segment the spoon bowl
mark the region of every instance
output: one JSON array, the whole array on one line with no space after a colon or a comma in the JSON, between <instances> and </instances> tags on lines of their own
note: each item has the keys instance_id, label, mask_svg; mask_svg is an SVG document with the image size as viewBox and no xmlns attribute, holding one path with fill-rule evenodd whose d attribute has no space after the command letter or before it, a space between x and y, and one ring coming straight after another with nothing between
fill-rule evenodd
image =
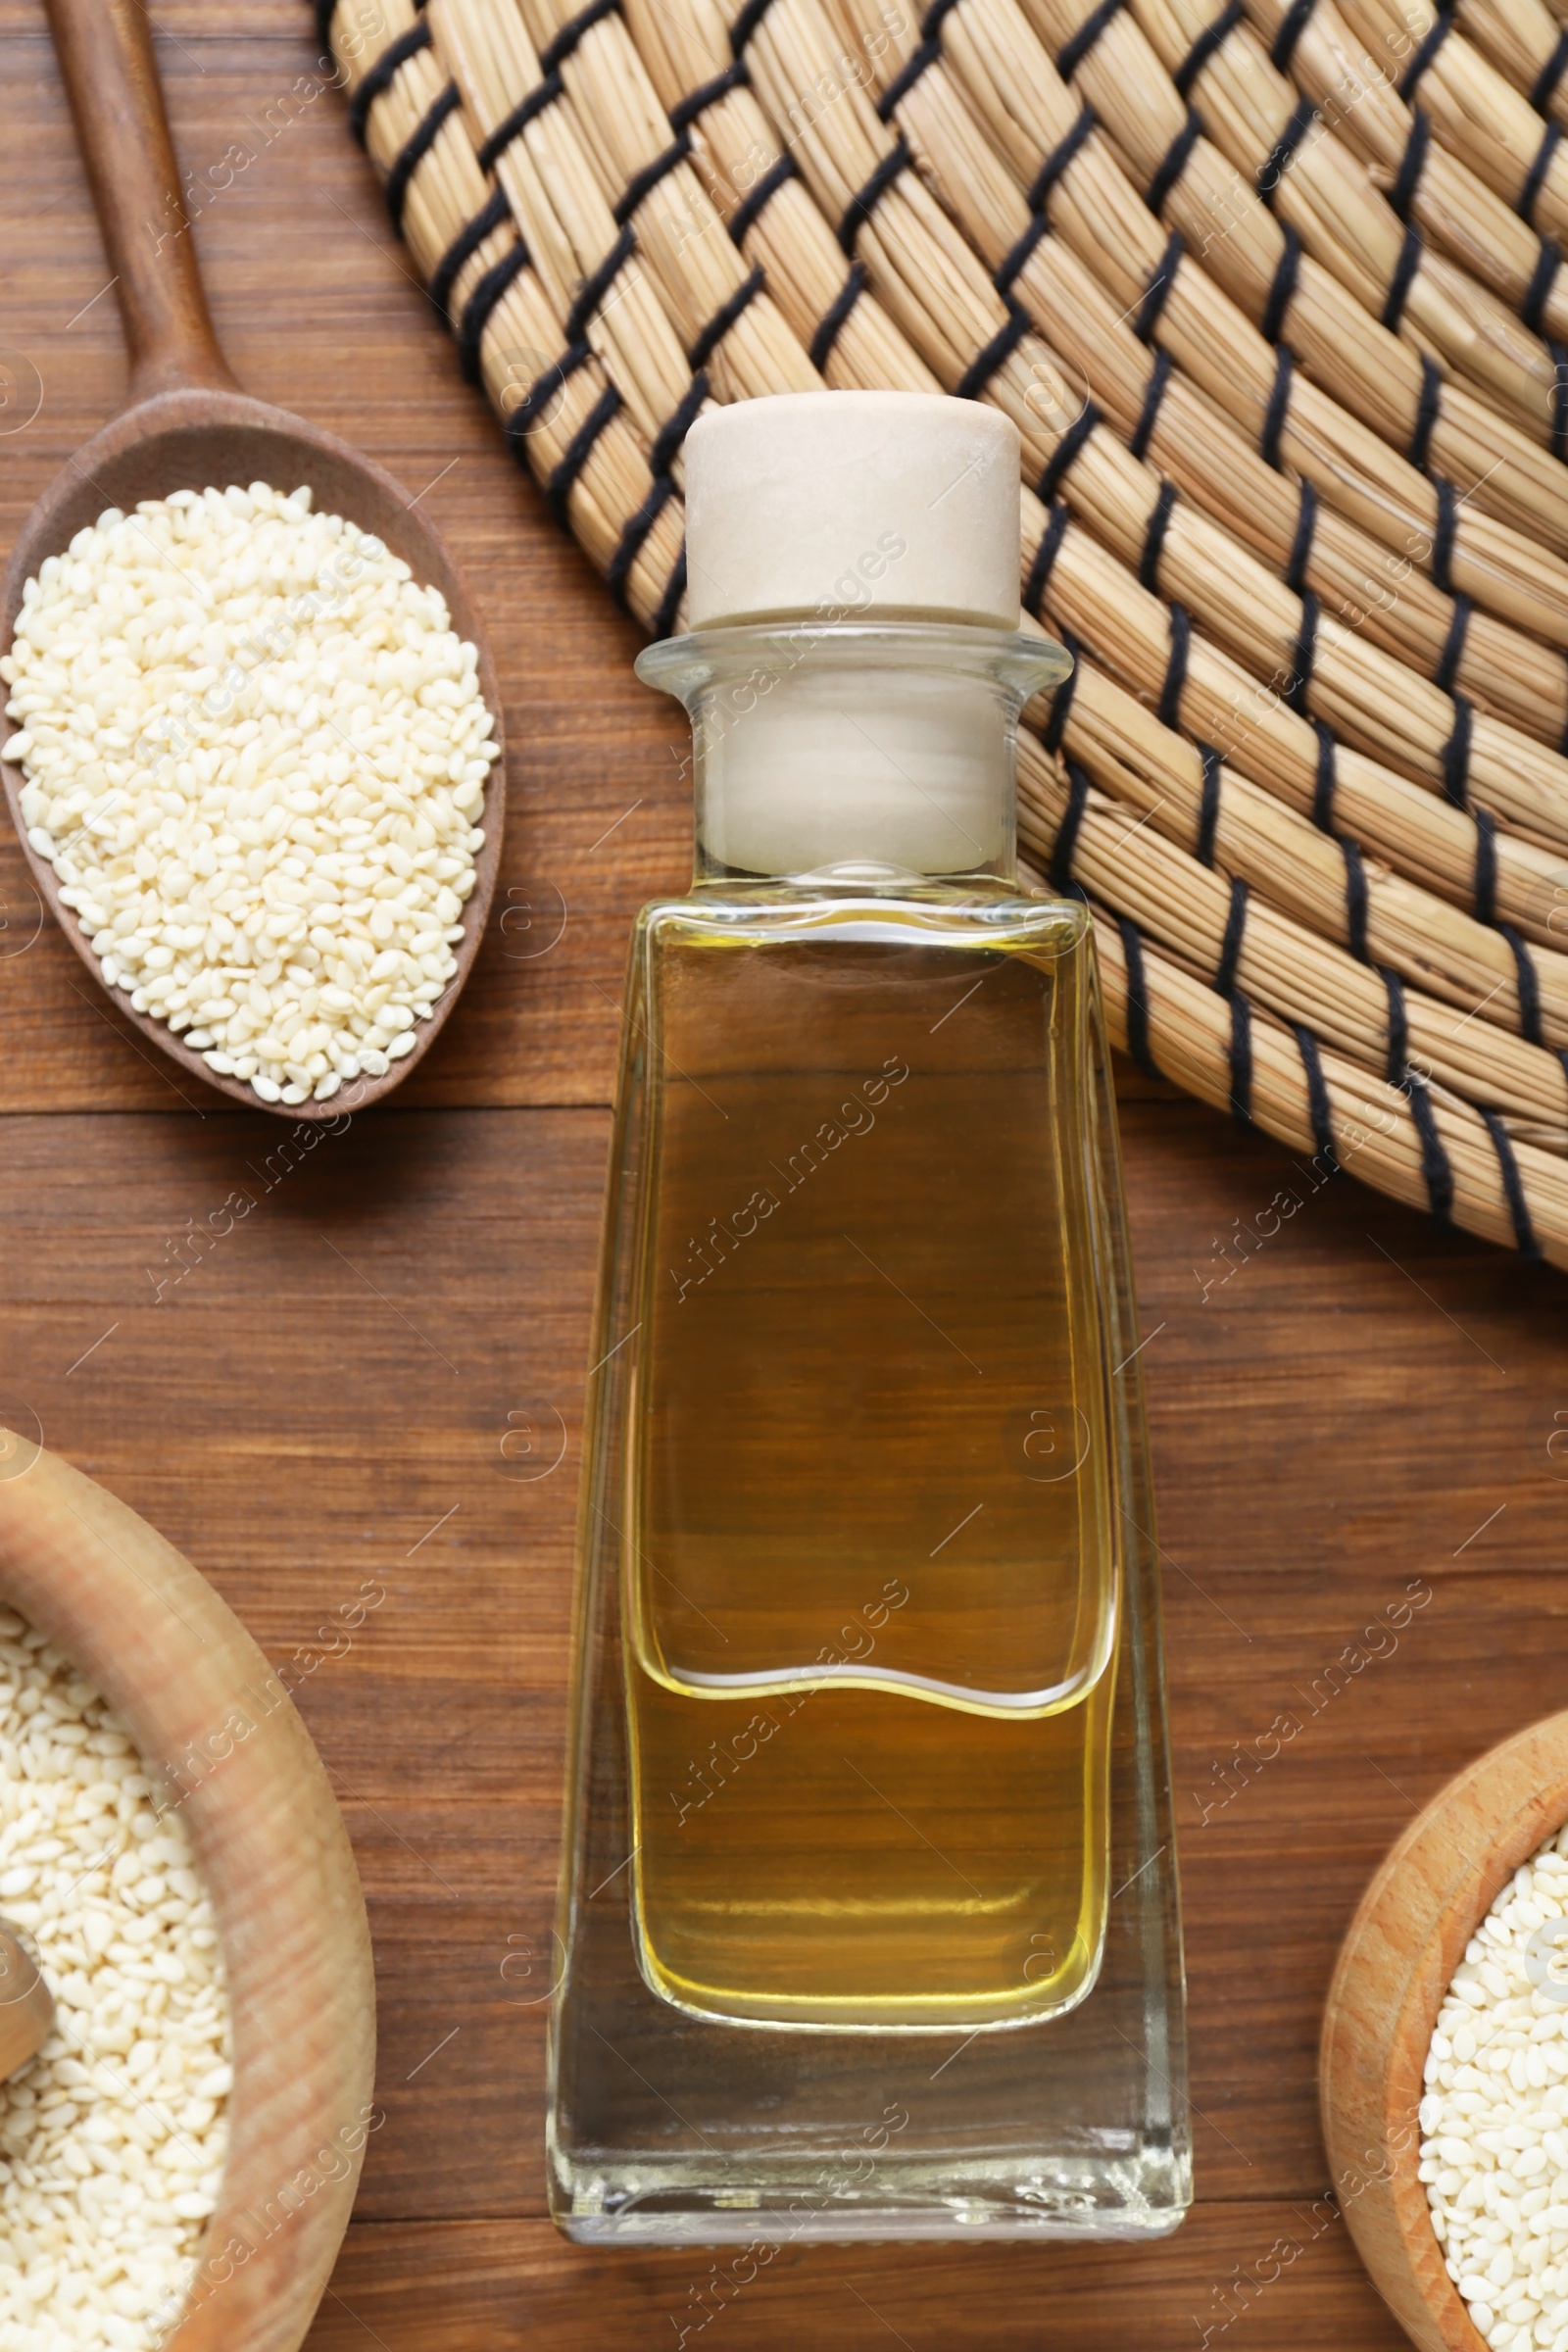
<instances>
[{"instance_id":1,"label":"spoon bowl","mask_svg":"<svg viewBox=\"0 0 1568 2352\"><path fill-rule=\"evenodd\" d=\"M0 1921L0 2083L19 2072L36 2055L53 2028L55 2013L54 1999L32 1956L4 1923Z\"/></svg>"},{"instance_id":2,"label":"spoon bowl","mask_svg":"<svg viewBox=\"0 0 1568 2352\"><path fill-rule=\"evenodd\" d=\"M131 513L141 500L260 480L286 494L308 483L316 511L341 514L381 541L408 564L416 583L440 590L458 635L477 648L479 684L498 744L502 741L500 692L487 643L462 577L440 535L394 477L336 436L242 391L226 366L207 312L159 85L148 18L136 0L48 0L48 12L124 321L131 360L129 395L121 412L74 456L35 505L14 547L0 588L0 648L10 651L25 581L108 508ZM503 744L479 814L485 835L454 956L457 969L416 1033L416 1047L381 1077L361 1076L325 1102L265 1104L244 1080L216 1073L162 1021L136 1011L122 993L106 988L97 956L74 912L62 905L55 868L31 847L21 810L22 769L0 754L0 780L35 887L95 981L122 1014L169 1058L234 1101L295 1119L331 1119L373 1103L408 1077L449 1017L483 936L500 860L505 800Z\"/></svg>"}]
</instances>

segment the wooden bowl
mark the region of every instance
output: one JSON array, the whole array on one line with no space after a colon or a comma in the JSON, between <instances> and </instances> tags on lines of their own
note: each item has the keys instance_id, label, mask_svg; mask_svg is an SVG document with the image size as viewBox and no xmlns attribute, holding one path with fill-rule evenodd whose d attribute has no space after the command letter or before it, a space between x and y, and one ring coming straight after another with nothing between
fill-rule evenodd
<instances>
[{"instance_id":1,"label":"wooden bowl","mask_svg":"<svg viewBox=\"0 0 1568 2352\"><path fill-rule=\"evenodd\" d=\"M310 1737L266 1658L217 1592L178 1552L122 1502L33 1443L0 1429L0 1594L77 1665L116 1709L187 1827L220 1937L231 2008L234 2067L228 2158L182 2318L165 2341L165 2352L296 2352L312 2321L347 2226L368 2131L373 2129L374 1996L368 1932L360 1885L342 1819Z\"/></svg>"},{"instance_id":2,"label":"wooden bowl","mask_svg":"<svg viewBox=\"0 0 1568 2352\"><path fill-rule=\"evenodd\" d=\"M1489 2352L1446 2271L1418 2171L1423 2069L1439 2010L1469 1940L1511 1874L1568 1819L1568 1711L1545 1719L1491 1750L1443 1788L1394 1846L1363 1897L1341 1951L1328 1997L1318 2067L1321 2110L1333 2188L1372 2281L1414 2342L1436 2352Z\"/></svg>"}]
</instances>

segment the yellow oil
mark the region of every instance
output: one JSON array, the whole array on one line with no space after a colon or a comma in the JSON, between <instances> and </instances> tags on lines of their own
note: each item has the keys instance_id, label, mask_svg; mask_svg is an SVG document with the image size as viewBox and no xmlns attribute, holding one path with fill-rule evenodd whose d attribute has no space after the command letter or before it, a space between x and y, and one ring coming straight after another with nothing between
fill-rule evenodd
<instances>
[{"instance_id":1,"label":"yellow oil","mask_svg":"<svg viewBox=\"0 0 1568 2352\"><path fill-rule=\"evenodd\" d=\"M838 920L795 938L705 928L691 915L653 930L645 954L648 1146L624 1549L636 1921L644 1969L665 1995L710 2016L851 2027L1021 2022L1062 2007L1091 1982L1103 1931L1107 1757L1117 1578L1087 1103L1085 950L1059 907L991 947L961 918Z\"/></svg>"}]
</instances>

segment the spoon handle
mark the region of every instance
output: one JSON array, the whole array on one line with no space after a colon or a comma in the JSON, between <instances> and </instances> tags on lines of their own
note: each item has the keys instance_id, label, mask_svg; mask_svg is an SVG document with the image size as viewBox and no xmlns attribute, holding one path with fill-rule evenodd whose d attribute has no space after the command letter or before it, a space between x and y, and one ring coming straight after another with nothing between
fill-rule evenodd
<instances>
[{"instance_id":1,"label":"spoon handle","mask_svg":"<svg viewBox=\"0 0 1568 2352\"><path fill-rule=\"evenodd\" d=\"M147 13L137 0L45 0L52 35L68 92L125 330L131 368L127 406L162 391L191 387L237 388L219 345L204 295L164 105Z\"/></svg>"}]
</instances>

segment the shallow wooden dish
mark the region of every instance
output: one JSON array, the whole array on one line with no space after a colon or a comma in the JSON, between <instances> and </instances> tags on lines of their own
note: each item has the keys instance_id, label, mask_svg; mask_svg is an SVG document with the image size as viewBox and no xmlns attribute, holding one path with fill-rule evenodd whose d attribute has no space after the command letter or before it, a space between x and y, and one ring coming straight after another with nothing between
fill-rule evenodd
<instances>
[{"instance_id":1,"label":"shallow wooden dish","mask_svg":"<svg viewBox=\"0 0 1568 2352\"><path fill-rule=\"evenodd\" d=\"M1371 2279L1414 2342L1438 2352L1489 2352L1446 2272L1418 2172L1423 2067L1438 2011L1466 1945L1507 1879L1568 1817L1568 1714L1560 1712L1494 1748L1447 1785L1398 1839L1366 1891L1344 1942L1329 1992L1320 2051L1319 2090L1332 2185Z\"/></svg>"},{"instance_id":2,"label":"shallow wooden dish","mask_svg":"<svg viewBox=\"0 0 1568 2352\"><path fill-rule=\"evenodd\" d=\"M368 2133L373 2128L374 1996L368 1930L358 1876L339 1810L307 1731L259 1648L200 1573L123 1503L30 1441L0 1429L0 1594L75 1662L115 1707L184 1819L215 1913L226 1965L235 2052L228 2160L184 2314L165 2342L165 2352L296 2352L316 2312L349 2219Z\"/></svg>"}]
</instances>

